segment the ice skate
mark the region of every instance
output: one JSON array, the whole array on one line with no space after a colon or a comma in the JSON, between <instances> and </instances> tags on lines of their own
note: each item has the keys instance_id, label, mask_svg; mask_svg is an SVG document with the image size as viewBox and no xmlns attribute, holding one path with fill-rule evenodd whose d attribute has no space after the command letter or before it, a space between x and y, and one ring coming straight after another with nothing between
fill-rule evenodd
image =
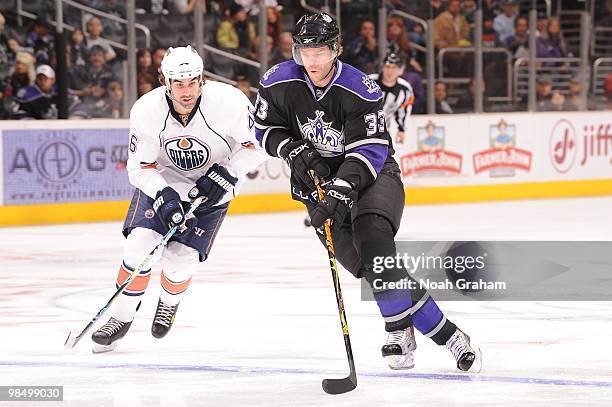
<instances>
[{"instance_id":1,"label":"ice skate","mask_svg":"<svg viewBox=\"0 0 612 407\"><path fill-rule=\"evenodd\" d=\"M404 369L410 369L414 367L414 352L417 347L416 340L414 336L414 330L412 326L406 329L394 331L388 333L387 341L381 350L383 356L386 360L390 368L395 370Z\"/></svg>"},{"instance_id":2,"label":"ice skate","mask_svg":"<svg viewBox=\"0 0 612 407\"><path fill-rule=\"evenodd\" d=\"M159 339L164 337L169 331L174 321L177 310L179 303L173 306L166 304L159 299L157 308L151 329L151 332L154 337Z\"/></svg>"},{"instance_id":3,"label":"ice skate","mask_svg":"<svg viewBox=\"0 0 612 407\"><path fill-rule=\"evenodd\" d=\"M453 335L447 340L445 347L451 352L457 363L457 368L462 371L469 372L473 372L477 373L481 371L482 367L481 352L477 346L471 344L470 337L458 329L457 329Z\"/></svg>"},{"instance_id":4,"label":"ice skate","mask_svg":"<svg viewBox=\"0 0 612 407\"><path fill-rule=\"evenodd\" d=\"M111 317L103 326L92 334L92 340L94 343L92 350L93 353L100 353L112 351L116 348L118 340L124 337L128 331L133 321L128 322L124 322Z\"/></svg>"}]
</instances>

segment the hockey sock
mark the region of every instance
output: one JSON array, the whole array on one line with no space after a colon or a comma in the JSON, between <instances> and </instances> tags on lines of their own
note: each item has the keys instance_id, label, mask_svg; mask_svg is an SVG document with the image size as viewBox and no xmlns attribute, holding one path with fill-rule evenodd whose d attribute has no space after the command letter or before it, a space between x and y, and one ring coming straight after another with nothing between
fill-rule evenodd
<instances>
[{"instance_id":1,"label":"hockey sock","mask_svg":"<svg viewBox=\"0 0 612 407\"><path fill-rule=\"evenodd\" d=\"M136 312L136 308L149 283L151 273L151 269L146 270L142 270L128 286L123 290L121 295L113 307L112 315L117 319L124 322L128 322L132 321ZM117 288L125 282L134 269L123 262L119 270L116 285Z\"/></svg>"},{"instance_id":2,"label":"hockey sock","mask_svg":"<svg viewBox=\"0 0 612 407\"><path fill-rule=\"evenodd\" d=\"M178 304L183 297L185 293L191 282L192 278L190 277L185 280L181 281L174 281L162 270L161 277L161 285L163 289L160 294L160 298L165 304L170 305L174 305Z\"/></svg>"}]
</instances>

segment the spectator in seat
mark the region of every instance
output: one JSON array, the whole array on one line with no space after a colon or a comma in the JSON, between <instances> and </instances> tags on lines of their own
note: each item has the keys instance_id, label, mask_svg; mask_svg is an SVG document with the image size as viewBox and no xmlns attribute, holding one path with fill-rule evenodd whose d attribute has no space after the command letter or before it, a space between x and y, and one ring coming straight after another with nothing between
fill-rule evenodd
<instances>
[{"instance_id":1,"label":"spectator in seat","mask_svg":"<svg viewBox=\"0 0 612 407\"><path fill-rule=\"evenodd\" d=\"M551 110L552 106L551 104L552 94L552 82L550 78L546 76L541 76L537 79L536 90L536 110L541 111L546 111Z\"/></svg>"},{"instance_id":2,"label":"spectator in seat","mask_svg":"<svg viewBox=\"0 0 612 407\"><path fill-rule=\"evenodd\" d=\"M560 22L556 16L549 19L545 33L537 38L536 45L537 58L560 58L569 57L572 55L567 50L566 44L563 35L561 31Z\"/></svg>"},{"instance_id":3,"label":"spectator in seat","mask_svg":"<svg viewBox=\"0 0 612 407\"><path fill-rule=\"evenodd\" d=\"M477 5L475 0L464 0L462 7L462 14L465 18L469 25L472 34L472 36L475 28L475 13L477 9Z\"/></svg>"},{"instance_id":4,"label":"spectator in seat","mask_svg":"<svg viewBox=\"0 0 612 407\"><path fill-rule=\"evenodd\" d=\"M158 47L153 51L152 56L152 70L155 76L157 76L159 72L159 69L161 65L161 62L164 57L166 53L166 48L160 47Z\"/></svg>"},{"instance_id":5,"label":"spectator in seat","mask_svg":"<svg viewBox=\"0 0 612 407\"><path fill-rule=\"evenodd\" d=\"M434 44L437 49L442 49L448 47L468 46L471 45L470 38L470 32L469 25L464 16L460 14L461 8L460 0L450 0L448 4L448 9L439 15L434 21Z\"/></svg>"},{"instance_id":6,"label":"spectator in seat","mask_svg":"<svg viewBox=\"0 0 612 407\"><path fill-rule=\"evenodd\" d=\"M34 84L21 88L16 94L12 105L13 118L21 120L26 119L57 119L55 78L55 71L48 65L40 65L36 70L36 78Z\"/></svg>"},{"instance_id":7,"label":"spectator in seat","mask_svg":"<svg viewBox=\"0 0 612 407\"><path fill-rule=\"evenodd\" d=\"M279 6L266 6L267 16L267 34L272 37L275 43L278 43L280 33L283 32L283 18Z\"/></svg>"},{"instance_id":8,"label":"spectator in seat","mask_svg":"<svg viewBox=\"0 0 612 407\"><path fill-rule=\"evenodd\" d=\"M417 72L421 73L423 71L421 66L414 57L411 51L409 36L403 19L398 16L391 16L387 21L387 49L406 56L407 65Z\"/></svg>"},{"instance_id":9,"label":"spectator in seat","mask_svg":"<svg viewBox=\"0 0 612 407\"><path fill-rule=\"evenodd\" d=\"M89 0L89 6L95 9L120 18L127 18L126 7L126 0ZM122 42L126 42L126 34L125 25L118 21L110 19L106 19L104 25L104 36L115 41Z\"/></svg>"},{"instance_id":10,"label":"spectator in seat","mask_svg":"<svg viewBox=\"0 0 612 407\"><path fill-rule=\"evenodd\" d=\"M395 53L404 55L408 57L411 55L411 51L409 37L404 21L400 16L390 16L387 21L387 49L393 49Z\"/></svg>"},{"instance_id":11,"label":"spectator in seat","mask_svg":"<svg viewBox=\"0 0 612 407\"><path fill-rule=\"evenodd\" d=\"M433 14L432 18L434 19L436 18L446 10L445 3L441 0L431 0L430 2L431 12L433 12ZM424 19L428 19L430 14L431 13L427 12L426 11Z\"/></svg>"},{"instance_id":12,"label":"spectator in seat","mask_svg":"<svg viewBox=\"0 0 612 407\"><path fill-rule=\"evenodd\" d=\"M450 114L455 113L447 100L447 87L445 83L441 81L437 81L435 84L435 114Z\"/></svg>"},{"instance_id":13,"label":"spectator in seat","mask_svg":"<svg viewBox=\"0 0 612 407\"><path fill-rule=\"evenodd\" d=\"M87 47L85 43L85 38L83 32L77 28L71 34L68 46L69 57L68 59L70 66L82 66L86 65L87 57Z\"/></svg>"},{"instance_id":14,"label":"spectator in seat","mask_svg":"<svg viewBox=\"0 0 612 407\"><path fill-rule=\"evenodd\" d=\"M518 16L515 20L514 27L515 25L515 33L504 40L504 46L512 53L513 59L524 58L528 57L529 40L528 29L529 29L528 22L528 18L525 16Z\"/></svg>"},{"instance_id":15,"label":"spectator in seat","mask_svg":"<svg viewBox=\"0 0 612 407\"><path fill-rule=\"evenodd\" d=\"M53 35L50 33L49 26L47 23L40 19L36 19L31 24L27 35L26 46L31 49L35 57L37 64L48 64L51 60L51 54L53 53L54 41Z\"/></svg>"},{"instance_id":16,"label":"spectator in seat","mask_svg":"<svg viewBox=\"0 0 612 407\"><path fill-rule=\"evenodd\" d=\"M105 62L105 50L99 46L95 46L90 49L88 57L88 64L85 66L79 66L71 68L69 78L69 88L75 96L79 97L83 105L79 108L88 112L91 117L97 117L100 107L99 103L106 95L106 89L109 82L115 79L112 71Z\"/></svg>"},{"instance_id":17,"label":"spectator in seat","mask_svg":"<svg viewBox=\"0 0 612 407\"><path fill-rule=\"evenodd\" d=\"M346 62L355 67L368 74L376 73L377 67L378 49L375 30L375 25L373 21L366 19L361 23L359 36L350 41L346 47L344 58Z\"/></svg>"},{"instance_id":18,"label":"spectator in seat","mask_svg":"<svg viewBox=\"0 0 612 407\"><path fill-rule=\"evenodd\" d=\"M11 118L11 113L7 107L6 104L6 92L7 90L6 85L0 82L0 120L7 120Z\"/></svg>"},{"instance_id":19,"label":"spectator in seat","mask_svg":"<svg viewBox=\"0 0 612 407\"><path fill-rule=\"evenodd\" d=\"M226 20L221 23L217 32L217 43L222 48L238 51L238 53L246 54L250 48L250 46L256 35L254 24L249 20L245 9L234 1L226 11Z\"/></svg>"},{"instance_id":20,"label":"spectator in seat","mask_svg":"<svg viewBox=\"0 0 612 407\"><path fill-rule=\"evenodd\" d=\"M0 82L9 75L9 71L12 65L9 61L9 56L10 48L8 42L8 37L5 31L5 17L0 12Z\"/></svg>"},{"instance_id":21,"label":"spectator in seat","mask_svg":"<svg viewBox=\"0 0 612 407\"><path fill-rule=\"evenodd\" d=\"M105 104L102 109L102 113L97 117L118 118L123 117L123 98L124 94L122 85L118 80L113 80L108 83L106 91Z\"/></svg>"},{"instance_id":22,"label":"spectator in seat","mask_svg":"<svg viewBox=\"0 0 612 407\"><path fill-rule=\"evenodd\" d=\"M157 75L157 72L154 70L151 51L147 48L142 48L137 51L137 73L139 74L145 72L155 76Z\"/></svg>"},{"instance_id":23,"label":"spectator in seat","mask_svg":"<svg viewBox=\"0 0 612 407\"><path fill-rule=\"evenodd\" d=\"M537 37L545 36L546 30L546 28L548 24L548 17L545 11L540 11L537 13L536 32Z\"/></svg>"},{"instance_id":24,"label":"spectator in seat","mask_svg":"<svg viewBox=\"0 0 612 407\"><path fill-rule=\"evenodd\" d=\"M486 47L494 47L498 46L497 34L494 28L494 20L495 16L491 12L487 11L483 11L483 46Z\"/></svg>"},{"instance_id":25,"label":"spectator in seat","mask_svg":"<svg viewBox=\"0 0 612 407\"><path fill-rule=\"evenodd\" d=\"M273 51L270 58L271 62L271 65L275 65L281 62L293 59L292 52L292 33L287 31L280 33L279 38L278 45Z\"/></svg>"},{"instance_id":26,"label":"spectator in seat","mask_svg":"<svg viewBox=\"0 0 612 407\"><path fill-rule=\"evenodd\" d=\"M562 92L558 91L554 91L551 96L550 101L549 108L545 110L556 111L562 111L569 110L569 107L566 102L566 99Z\"/></svg>"},{"instance_id":27,"label":"spectator in seat","mask_svg":"<svg viewBox=\"0 0 612 407\"><path fill-rule=\"evenodd\" d=\"M14 95L18 93L21 88L28 86L34 83L35 77L35 58L30 52L17 52L15 62L15 67L9 82L12 94Z\"/></svg>"},{"instance_id":28,"label":"spectator in seat","mask_svg":"<svg viewBox=\"0 0 612 407\"><path fill-rule=\"evenodd\" d=\"M137 74L137 94L139 98L143 95L156 88L156 81L157 83L156 77L146 71L144 71Z\"/></svg>"},{"instance_id":29,"label":"spectator in seat","mask_svg":"<svg viewBox=\"0 0 612 407\"><path fill-rule=\"evenodd\" d=\"M95 46L101 47L104 51L105 62L108 62L112 60L116 57L116 54L109 42L105 39L101 37L103 30L103 26L99 18L95 17L91 17L87 22L86 29L87 29L88 37L86 43L88 52Z\"/></svg>"},{"instance_id":30,"label":"spectator in seat","mask_svg":"<svg viewBox=\"0 0 612 407\"><path fill-rule=\"evenodd\" d=\"M494 22L494 28L497 34L498 40L503 43L510 36L514 35L515 32L514 23L516 16L516 2L513 0L504 0L502 4L503 4L503 12L495 17Z\"/></svg>"},{"instance_id":31,"label":"spectator in seat","mask_svg":"<svg viewBox=\"0 0 612 407\"><path fill-rule=\"evenodd\" d=\"M571 78L569 84L569 91L566 97L566 110L577 111L581 110L582 100L582 82L577 74ZM597 107L594 102L587 99L586 106L587 110L597 110Z\"/></svg>"},{"instance_id":32,"label":"spectator in seat","mask_svg":"<svg viewBox=\"0 0 612 407\"><path fill-rule=\"evenodd\" d=\"M459 113L475 112L476 86L476 79L472 79L470 83L469 92L465 92L459 99L455 105L454 112ZM481 81L482 86L483 98L484 98L485 89L486 85L483 79L482 83Z\"/></svg>"}]
</instances>

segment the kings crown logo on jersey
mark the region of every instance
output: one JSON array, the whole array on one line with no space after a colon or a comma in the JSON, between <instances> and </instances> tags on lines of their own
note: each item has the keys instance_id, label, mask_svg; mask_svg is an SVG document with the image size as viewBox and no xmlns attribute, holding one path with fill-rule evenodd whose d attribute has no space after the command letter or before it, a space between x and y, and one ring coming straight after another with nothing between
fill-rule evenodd
<instances>
[{"instance_id":1,"label":"kings crown logo on jersey","mask_svg":"<svg viewBox=\"0 0 612 407\"><path fill-rule=\"evenodd\" d=\"M365 75L362 79L363 84L367 87L366 88L367 92L371 94L377 92L381 91L381 90L378 84L371 78L367 75Z\"/></svg>"},{"instance_id":2,"label":"kings crown logo on jersey","mask_svg":"<svg viewBox=\"0 0 612 407\"><path fill-rule=\"evenodd\" d=\"M279 65L274 65L266 71L262 77L263 81L268 80L269 76L273 74L279 67Z\"/></svg>"},{"instance_id":3,"label":"kings crown logo on jersey","mask_svg":"<svg viewBox=\"0 0 612 407\"><path fill-rule=\"evenodd\" d=\"M336 156L344 152L344 133L332 127L332 122L325 122L323 119L325 112L316 109L315 113L316 117L313 119L306 117L307 121L305 123L301 123L298 117L296 117L303 138L311 141L323 157L329 157Z\"/></svg>"},{"instance_id":4,"label":"kings crown logo on jersey","mask_svg":"<svg viewBox=\"0 0 612 407\"><path fill-rule=\"evenodd\" d=\"M203 167L208 162L210 155L209 147L194 137L188 136L171 139L165 142L165 150L169 158L179 169L188 171Z\"/></svg>"}]
</instances>

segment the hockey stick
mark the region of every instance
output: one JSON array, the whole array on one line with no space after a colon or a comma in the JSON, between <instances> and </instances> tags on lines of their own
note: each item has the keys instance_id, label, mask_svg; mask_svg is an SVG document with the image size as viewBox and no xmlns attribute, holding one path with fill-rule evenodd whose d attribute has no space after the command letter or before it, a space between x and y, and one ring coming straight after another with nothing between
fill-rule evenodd
<instances>
[{"instance_id":1,"label":"hockey stick","mask_svg":"<svg viewBox=\"0 0 612 407\"><path fill-rule=\"evenodd\" d=\"M341 379L323 379L322 384L323 390L329 394L340 394L348 392L356 388L357 384L357 379L355 365L350 340L347 321L345 313L343 300L333 242L330 227L330 222L329 220L324 223L324 229L330 267L332 274L341 325L350 371L349 376ZM316 175L311 171L317 190L319 202L324 199L324 193L320 181Z\"/></svg>"},{"instance_id":2,"label":"hockey stick","mask_svg":"<svg viewBox=\"0 0 612 407\"><path fill-rule=\"evenodd\" d=\"M161 241L156 245L132 272L124 282L119 287L104 306L97 313L79 334L77 334L73 331L69 332L66 340L64 346L67 350L73 348L87 333L90 329L104 314L122 292L136 277L141 271L147 267L158 251L165 246L172 236L178 231L180 226L176 225L169 230L163 237ZM191 204L188 211L185 215L185 219L192 216L194 212L201 204L208 199L205 197L198 197Z\"/></svg>"}]
</instances>

